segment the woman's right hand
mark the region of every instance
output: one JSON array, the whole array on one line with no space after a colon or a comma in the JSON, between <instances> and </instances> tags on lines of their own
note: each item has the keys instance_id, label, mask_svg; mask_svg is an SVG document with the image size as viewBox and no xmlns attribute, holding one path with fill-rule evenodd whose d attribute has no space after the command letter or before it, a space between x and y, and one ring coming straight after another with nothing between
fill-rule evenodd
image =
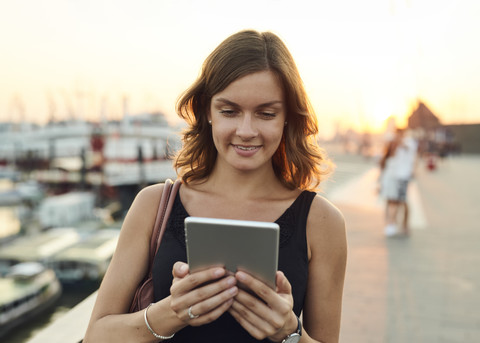
<instances>
[{"instance_id":1,"label":"woman's right hand","mask_svg":"<svg viewBox=\"0 0 480 343\"><path fill-rule=\"evenodd\" d=\"M230 308L233 302L233 298L238 292L235 277L231 275L227 276L224 268L215 267L189 274L188 264L181 262L177 262L174 266L172 272L174 279L170 290L171 294L170 306L180 320L188 325L195 326L203 325L214 321Z\"/></svg>"}]
</instances>

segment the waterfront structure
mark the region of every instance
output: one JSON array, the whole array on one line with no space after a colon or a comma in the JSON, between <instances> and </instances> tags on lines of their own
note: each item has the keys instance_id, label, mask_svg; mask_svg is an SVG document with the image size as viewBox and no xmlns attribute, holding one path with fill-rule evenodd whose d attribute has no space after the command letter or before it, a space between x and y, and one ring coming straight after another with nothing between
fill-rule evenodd
<instances>
[{"instance_id":1,"label":"waterfront structure","mask_svg":"<svg viewBox=\"0 0 480 343\"><path fill-rule=\"evenodd\" d=\"M62 183L77 183L97 186L101 185L114 186L158 182L175 175L170 158L180 146L179 129L169 125L161 114L150 114L137 116L124 116L122 120L97 123L76 120L61 122L53 122L43 126L25 123L11 123L0 125L0 167L5 170L21 170L31 178L43 183L57 184Z\"/></svg>"},{"instance_id":2,"label":"waterfront structure","mask_svg":"<svg viewBox=\"0 0 480 343\"><path fill-rule=\"evenodd\" d=\"M62 288L53 270L45 268L42 264L34 262L16 264L5 277L0 277L0 337L4 336L9 331L27 321L52 306L61 294Z\"/></svg>"},{"instance_id":3,"label":"waterfront structure","mask_svg":"<svg viewBox=\"0 0 480 343\"><path fill-rule=\"evenodd\" d=\"M16 238L7 245L0 246L0 275L4 275L8 273L11 267L22 262L37 262L45 264L56 254L70 246L80 241L81 238L78 232L73 228L55 228L38 233Z\"/></svg>"},{"instance_id":4,"label":"waterfront structure","mask_svg":"<svg viewBox=\"0 0 480 343\"><path fill-rule=\"evenodd\" d=\"M90 192L70 192L61 195L46 197L40 204L38 211L38 217L40 225L45 228L50 227L60 227L71 226L85 220L93 219L95 203L95 195Z\"/></svg>"},{"instance_id":5,"label":"waterfront structure","mask_svg":"<svg viewBox=\"0 0 480 343\"><path fill-rule=\"evenodd\" d=\"M92 282L100 282L105 274L116 247L119 235L119 229L101 229L80 242L70 247L55 255L48 264L55 272L62 283L76 283L85 281Z\"/></svg>"}]
</instances>

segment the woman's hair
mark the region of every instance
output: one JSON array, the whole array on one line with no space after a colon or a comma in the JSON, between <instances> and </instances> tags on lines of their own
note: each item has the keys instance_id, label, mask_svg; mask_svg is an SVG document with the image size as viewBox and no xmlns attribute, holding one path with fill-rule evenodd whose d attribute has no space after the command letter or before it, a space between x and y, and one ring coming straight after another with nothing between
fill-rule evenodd
<instances>
[{"instance_id":1,"label":"woman's hair","mask_svg":"<svg viewBox=\"0 0 480 343\"><path fill-rule=\"evenodd\" d=\"M285 98L287 124L280 145L272 159L273 168L276 175L286 187L314 190L331 170L333 165L326 157L325 153L316 143L316 136L318 132L317 119L307 95L302 81L293 58L285 45L278 36L270 32L261 32L246 30L232 35L222 42L205 60L200 75L194 83L179 99L176 107L178 115L186 121L188 125L183 137L183 147L176 156L175 168L184 182L205 180L213 170L217 154L207 117L212 97L222 91L237 79L256 72L271 71L278 77L282 85Z\"/></svg>"}]
</instances>

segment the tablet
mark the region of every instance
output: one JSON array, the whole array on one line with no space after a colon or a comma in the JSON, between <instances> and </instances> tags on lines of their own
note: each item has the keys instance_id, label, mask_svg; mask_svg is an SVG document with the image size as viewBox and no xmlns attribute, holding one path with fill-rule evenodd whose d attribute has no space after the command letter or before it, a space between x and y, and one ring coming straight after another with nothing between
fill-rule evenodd
<instances>
[{"instance_id":1,"label":"tablet","mask_svg":"<svg viewBox=\"0 0 480 343\"><path fill-rule=\"evenodd\" d=\"M185 222L185 233L188 263L191 272L214 266L222 266L233 273L239 270L245 271L275 289L275 281L278 264L279 234L279 224L266 222L195 217L186 217Z\"/></svg>"}]
</instances>

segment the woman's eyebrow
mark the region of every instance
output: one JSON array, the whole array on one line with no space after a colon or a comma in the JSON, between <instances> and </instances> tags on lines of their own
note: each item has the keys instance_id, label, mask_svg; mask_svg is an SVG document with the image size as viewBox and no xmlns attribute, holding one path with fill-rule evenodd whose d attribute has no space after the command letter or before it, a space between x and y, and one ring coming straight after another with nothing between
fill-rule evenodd
<instances>
[{"instance_id":1,"label":"woman's eyebrow","mask_svg":"<svg viewBox=\"0 0 480 343\"><path fill-rule=\"evenodd\" d=\"M218 98L213 101L216 102L217 102L229 105L236 107L238 107L238 103L237 105L236 103L224 98Z\"/></svg>"},{"instance_id":2,"label":"woman's eyebrow","mask_svg":"<svg viewBox=\"0 0 480 343\"><path fill-rule=\"evenodd\" d=\"M218 98L214 100L214 102L218 102L226 104L232 106L237 107L241 107L237 104L236 103L224 98ZM278 104L283 104L283 101L278 100L275 100L261 104L258 105L257 108L267 107Z\"/></svg>"}]
</instances>

